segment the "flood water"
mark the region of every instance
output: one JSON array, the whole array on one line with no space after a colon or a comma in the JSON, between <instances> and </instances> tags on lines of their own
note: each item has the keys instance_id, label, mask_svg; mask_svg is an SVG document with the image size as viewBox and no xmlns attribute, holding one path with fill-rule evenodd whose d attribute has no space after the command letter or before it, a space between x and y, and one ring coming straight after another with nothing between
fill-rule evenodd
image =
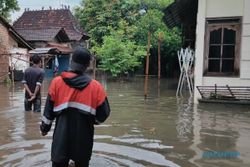
<instances>
[{"instance_id":1,"label":"flood water","mask_svg":"<svg viewBox=\"0 0 250 167\"><path fill-rule=\"evenodd\" d=\"M177 99L175 95L177 82L172 80L162 79L158 90L158 84L156 79L150 78L148 99L144 100L144 84L142 78L136 78L125 81L110 81L100 78L99 80L104 86L108 95L112 112L108 120L103 124L96 127L94 149L90 165L92 167L158 167L162 166L177 167L250 167L250 106L205 104L193 105L191 100L187 97ZM47 167L51 166L50 157L50 149L53 130L45 137L40 136L39 125L42 113L24 112L23 105L23 88L21 83L16 83L12 86L0 85L0 167ZM238 156L230 157L207 157L203 154L209 151L222 152L236 152ZM45 81L42 87L43 105L47 94L47 89L49 81Z\"/></svg>"}]
</instances>

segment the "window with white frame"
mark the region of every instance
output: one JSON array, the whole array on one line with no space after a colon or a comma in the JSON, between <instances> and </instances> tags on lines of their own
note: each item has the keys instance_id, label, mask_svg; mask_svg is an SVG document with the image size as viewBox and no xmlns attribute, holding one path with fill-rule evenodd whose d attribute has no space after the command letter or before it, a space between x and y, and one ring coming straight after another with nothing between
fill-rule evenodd
<instances>
[{"instance_id":1,"label":"window with white frame","mask_svg":"<svg viewBox=\"0 0 250 167\"><path fill-rule=\"evenodd\" d=\"M239 74L240 50L239 52L240 46L240 39L241 33L240 35L241 25L241 18L223 18L219 19L206 19L206 27L205 48L204 75L209 76L238 76Z\"/></svg>"}]
</instances>

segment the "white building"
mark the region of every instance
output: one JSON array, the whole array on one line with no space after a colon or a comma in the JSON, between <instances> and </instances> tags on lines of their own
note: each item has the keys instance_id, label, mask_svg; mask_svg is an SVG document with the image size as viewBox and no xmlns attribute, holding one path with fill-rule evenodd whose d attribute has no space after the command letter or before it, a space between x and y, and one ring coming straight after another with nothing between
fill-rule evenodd
<instances>
[{"instance_id":1,"label":"white building","mask_svg":"<svg viewBox=\"0 0 250 167\"><path fill-rule=\"evenodd\" d=\"M213 92L209 92L206 87L217 89L217 88L228 85L230 88L234 87L233 89L223 90L225 88L219 88L220 90L225 91L220 94L215 93L215 97L214 102L218 101L218 95L223 98L227 98L231 95L230 99L234 98L238 100L243 96L248 102L250 99L250 94L249 90L250 84L250 0L175 0L175 2L173 3L164 10L165 15L164 19L168 27L171 28L177 26L181 28L182 34L182 47L189 47L195 50L194 79L195 86L194 89L194 101L198 103L198 99L202 98L197 87L197 86L203 89L203 98L209 100ZM231 91L231 90L239 91L234 94ZM239 88L245 90L239 90Z\"/></svg>"},{"instance_id":2,"label":"white building","mask_svg":"<svg viewBox=\"0 0 250 167\"><path fill-rule=\"evenodd\" d=\"M196 32L195 61L195 69L194 73L195 77L194 82L195 86L215 86L213 85L223 86L227 85L232 86L250 86L250 0L198 0L198 8ZM194 90L194 98L195 102L201 97L197 89Z\"/></svg>"}]
</instances>

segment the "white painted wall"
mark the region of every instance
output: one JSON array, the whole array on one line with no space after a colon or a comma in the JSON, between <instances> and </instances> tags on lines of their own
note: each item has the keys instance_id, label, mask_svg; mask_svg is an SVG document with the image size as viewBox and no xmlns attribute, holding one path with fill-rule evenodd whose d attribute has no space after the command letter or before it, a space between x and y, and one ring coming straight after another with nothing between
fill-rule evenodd
<instances>
[{"instance_id":1,"label":"white painted wall","mask_svg":"<svg viewBox=\"0 0 250 167\"><path fill-rule=\"evenodd\" d=\"M250 23L250 9L249 11L250 7L250 0L245 0L244 3L244 12L243 23Z\"/></svg>"},{"instance_id":2,"label":"white painted wall","mask_svg":"<svg viewBox=\"0 0 250 167\"><path fill-rule=\"evenodd\" d=\"M250 36L246 37L248 36L242 36L241 45L241 61L246 61L250 60Z\"/></svg>"},{"instance_id":3,"label":"white painted wall","mask_svg":"<svg viewBox=\"0 0 250 167\"><path fill-rule=\"evenodd\" d=\"M245 0L244 3L244 12L242 26L242 33L241 50L241 61L240 78L243 79L249 79L248 86L250 86L250 0Z\"/></svg>"},{"instance_id":4,"label":"white painted wall","mask_svg":"<svg viewBox=\"0 0 250 167\"><path fill-rule=\"evenodd\" d=\"M199 102L196 100L201 97L196 87L197 86L203 85L203 60L204 46L205 26L206 8L206 0L199 0L198 3L198 9L197 20L196 35L195 60L194 79L194 84L195 88L194 95L194 101L195 103Z\"/></svg>"},{"instance_id":5,"label":"white painted wall","mask_svg":"<svg viewBox=\"0 0 250 167\"><path fill-rule=\"evenodd\" d=\"M244 0L207 0L206 3L207 8L206 13L206 17L226 17L239 16L243 16L244 2Z\"/></svg>"},{"instance_id":6,"label":"white painted wall","mask_svg":"<svg viewBox=\"0 0 250 167\"><path fill-rule=\"evenodd\" d=\"M26 54L28 53L27 49L21 48L12 48L10 52L11 54L10 59L9 63L10 61L10 66L15 66L13 67L17 70L22 70L24 72L25 69L29 67L29 56Z\"/></svg>"},{"instance_id":7,"label":"white painted wall","mask_svg":"<svg viewBox=\"0 0 250 167\"><path fill-rule=\"evenodd\" d=\"M245 79L240 79L236 77L219 77L221 78L215 77L203 77L203 85L207 85L212 86L216 84L219 86L223 86L227 85L234 86L250 86L250 85L247 84L249 84L249 80Z\"/></svg>"},{"instance_id":8,"label":"white painted wall","mask_svg":"<svg viewBox=\"0 0 250 167\"><path fill-rule=\"evenodd\" d=\"M250 86L250 78L249 80L250 76L250 60L243 60L245 61L241 61L241 72L240 73L241 79L248 79L247 82L248 80L248 84L245 86Z\"/></svg>"},{"instance_id":9,"label":"white painted wall","mask_svg":"<svg viewBox=\"0 0 250 167\"><path fill-rule=\"evenodd\" d=\"M242 36L245 37L249 37L250 35L250 22L248 23L243 23L243 27ZM250 4L249 3L249 5L250 5ZM250 16L250 13L249 14Z\"/></svg>"}]
</instances>

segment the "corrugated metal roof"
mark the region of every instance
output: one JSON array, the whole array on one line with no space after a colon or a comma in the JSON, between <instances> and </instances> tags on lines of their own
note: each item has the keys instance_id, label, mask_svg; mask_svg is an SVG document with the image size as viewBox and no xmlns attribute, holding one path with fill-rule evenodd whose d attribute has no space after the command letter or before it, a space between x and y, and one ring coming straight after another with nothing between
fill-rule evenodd
<instances>
[{"instance_id":1,"label":"corrugated metal roof","mask_svg":"<svg viewBox=\"0 0 250 167\"><path fill-rule=\"evenodd\" d=\"M196 18L198 6L198 0L176 0L175 2L170 5L164 10L165 16L164 15L164 20L166 24L169 28L177 27L181 27L182 23L188 21L196 22Z\"/></svg>"},{"instance_id":2,"label":"corrugated metal roof","mask_svg":"<svg viewBox=\"0 0 250 167\"><path fill-rule=\"evenodd\" d=\"M50 42L52 43L48 43L47 47L40 48L36 48L28 52L31 54L68 54L72 53L72 49L69 47L61 44Z\"/></svg>"},{"instance_id":3,"label":"corrugated metal roof","mask_svg":"<svg viewBox=\"0 0 250 167\"><path fill-rule=\"evenodd\" d=\"M53 48L47 47L45 48L36 48L32 50L29 51L30 54L59 54L60 52L57 48Z\"/></svg>"},{"instance_id":4,"label":"corrugated metal roof","mask_svg":"<svg viewBox=\"0 0 250 167\"><path fill-rule=\"evenodd\" d=\"M173 3L164 10L165 15L164 18L165 22L169 28L178 27L182 26L181 25L181 20L179 14L181 9L179 9L179 7L177 3L175 2Z\"/></svg>"},{"instance_id":5,"label":"corrugated metal roof","mask_svg":"<svg viewBox=\"0 0 250 167\"><path fill-rule=\"evenodd\" d=\"M49 42L47 45L47 47L52 47L57 48L60 52L62 54L69 54L73 52L72 48L69 47L62 44L55 43L53 42Z\"/></svg>"}]
</instances>

